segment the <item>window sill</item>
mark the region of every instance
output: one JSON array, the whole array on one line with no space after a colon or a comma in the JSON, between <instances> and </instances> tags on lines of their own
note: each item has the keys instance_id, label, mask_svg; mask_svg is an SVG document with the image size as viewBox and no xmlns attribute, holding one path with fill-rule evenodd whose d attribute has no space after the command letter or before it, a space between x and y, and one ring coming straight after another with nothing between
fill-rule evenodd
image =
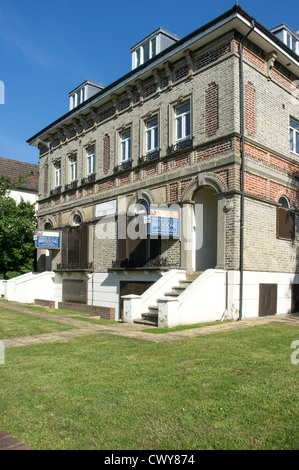
<instances>
[{"instance_id":1,"label":"window sill","mask_svg":"<svg viewBox=\"0 0 299 470\"><path fill-rule=\"evenodd\" d=\"M125 160L127 161L123 161L120 165L114 167L113 172L114 173L118 173L123 171L130 170L132 167L132 161L130 160Z\"/></svg>"},{"instance_id":2,"label":"window sill","mask_svg":"<svg viewBox=\"0 0 299 470\"><path fill-rule=\"evenodd\" d=\"M194 138L192 137L193 138L188 138L177 141L172 145L167 148L167 154L171 154L178 151L191 148L193 147L193 142Z\"/></svg>"}]
</instances>

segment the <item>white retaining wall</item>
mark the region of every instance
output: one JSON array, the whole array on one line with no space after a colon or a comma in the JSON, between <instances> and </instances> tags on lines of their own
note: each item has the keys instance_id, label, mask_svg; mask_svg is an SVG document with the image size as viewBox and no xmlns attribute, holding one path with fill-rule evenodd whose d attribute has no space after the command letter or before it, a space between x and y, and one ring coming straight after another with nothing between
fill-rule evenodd
<instances>
[{"instance_id":1,"label":"white retaining wall","mask_svg":"<svg viewBox=\"0 0 299 470\"><path fill-rule=\"evenodd\" d=\"M176 277L170 271L141 296L132 295L123 297L125 314L124 321L131 322L140 317L142 313L146 313L146 308L157 303L159 308L158 327L168 327L227 319L234 320L239 319L240 279L240 271L228 271L213 269L208 269L203 273L177 297L163 297L163 292L169 291L178 284ZM246 271L244 275L243 294L243 307L242 318L258 317L259 313L259 284L277 284L277 314L291 313L291 284L299 284L299 274L283 273L252 272ZM162 294L159 299L158 294Z\"/></svg>"},{"instance_id":2,"label":"white retaining wall","mask_svg":"<svg viewBox=\"0 0 299 470\"><path fill-rule=\"evenodd\" d=\"M10 301L15 301L23 303L34 303L34 299L54 300L54 282L55 272L44 272L42 273L29 273L4 281L4 299Z\"/></svg>"}]
</instances>

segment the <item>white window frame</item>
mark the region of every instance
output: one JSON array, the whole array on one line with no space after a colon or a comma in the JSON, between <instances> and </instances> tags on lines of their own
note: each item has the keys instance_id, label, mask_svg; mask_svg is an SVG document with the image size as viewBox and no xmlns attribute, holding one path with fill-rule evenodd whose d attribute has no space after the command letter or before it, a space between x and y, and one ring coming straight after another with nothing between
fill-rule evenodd
<instances>
[{"instance_id":1,"label":"white window frame","mask_svg":"<svg viewBox=\"0 0 299 470\"><path fill-rule=\"evenodd\" d=\"M120 163L126 162L131 160L131 129L127 129L127 130L121 132L120 135Z\"/></svg>"},{"instance_id":2,"label":"white window frame","mask_svg":"<svg viewBox=\"0 0 299 470\"><path fill-rule=\"evenodd\" d=\"M86 91L85 90L85 86L80 89L72 94L70 97L70 108L71 110L78 106L85 101L85 95Z\"/></svg>"},{"instance_id":3,"label":"white window frame","mask_svg":"<svg viewBox=\"0 0 299 470\"><path fill-rule=\"evenodd\" d=\"M145 121L145 152L148 153L152 152L158 149L158 141L159 137L158 124L159 126L158 116L155 116ZM157 122L153 125L150 124L155 121Z\"/></svg>"},{"instance_id":4,"label":"white window frame","mask_svg":"<svg viewBox=\"0 0 299 470\"><path fill-rule=\"evenodd\" d=\"M186 102L179 105L174 108L174 130L175 142L178 142L190 138L191 134L191 107L190 102ZM188 105L189 110L181 113L180 114L179 110L187 106ZM181 124L181 135L179 138L178 133L178 127L180 122ZM187 133L187 121L189 118L189 133Z\"/></svg>"},{"instance_id":5,"label":"white window frame","mask_svg":"<svg viewBox=\"0 0 299 470\"><path fill-rule=\"evenodd\" d=\"M54 164L54 182L55 188L57 188L61 186L61 162Z\"/></svg>"},{"instance_id":6,"label":"white window frame","mask_svg":"<svg viewBox=\"0 0 299 470\"><path fill-rule=\"evenodd\" d=\"M145 62L144 55L144 48L148 43L149 45L149 58L146 60L150 60L150 59L158 54L158 37L155 36L144 43L137 48L134 55L135 57L135 68L139 67L141 65ZM153 46L153 45L155 41L155 50ZM139 55L139 63L138 60L138 53Z\"/></svg>"},{"instance_id":7,"label":"white window frame","mask_svg":"<svg viewBox=\"0 0 299 470\"><path fill-rule=\"evenodd\" d=\"M285 30L284 32L285 36L284 42L291 50L298 54L299 50L299 43L298 39L294 37L291 33ZM288 43L289 41L289 45Z\"/></svg>"},{"instance_id":8,"label":"white window frame","mask_svg":"<svg viewBox=\"0 0 299 470\"><path fill-rule=\"evenodd\" d=\"M93 147L89 147L86 151L86 168L87 176L89 176L95 173L95 146L91 146Z\"/></svg>"},{"instance_id":9,"label":"white window frame","mask_svg":"<svg viewBox=\"0 0 299 470\"><path fill-rule=\"evenodd\" d=\"M70 183L71 183L77 180L77 157L75 156L71 156L69 159L69 167L70 173L69 171Z\"/></svg>"},{"instance_id":10,"label":"white window frame","mask_svg":"<svg viewBox=\"0 0 299 470\"><path fill-rule=\"evenodd\" d=\"M299 155L299 122L292 118L290 118L290 124L289 128L290 132L290 150L291 152L297 154L295 155Z\"/></svg>"}]
</instances>

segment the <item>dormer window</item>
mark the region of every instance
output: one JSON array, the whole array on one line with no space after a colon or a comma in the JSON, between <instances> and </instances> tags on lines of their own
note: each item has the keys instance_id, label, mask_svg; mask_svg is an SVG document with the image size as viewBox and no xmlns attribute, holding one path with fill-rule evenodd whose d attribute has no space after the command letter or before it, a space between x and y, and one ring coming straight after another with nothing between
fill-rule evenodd
<instances>
[{"instance_id":1,"label":"dormer window","mask_svg":"<svg viewBox=\"0 0 299 470\"><path fill-rule=\"evenodd\" d=\"M162 51L174 43L179 40L179 37L167 31L162 28L159 28L154 32L141 41L131 48L132 56L132 68L133 70L154 57Z\"/></svg>"},{"instance_id":2,"label":"dormer window","mask_svg":"<svg viewBox=\"0 0 299 470\"><path fill-rule=\"evenodd\" d=\"M299 41L298 32L293 31L289 26L284 23L270 30L277 37L285 44L294 52L299 55Z\"/></svg>"},{"instance_id":3,"label":"dormer window","mask_svg":"<svg viewBox=\"0 0 299 470\"><path fill-rule=\"evenodd\" d=\"M104 88L104 86L100 84L87 80L84 82L75 89L69 93L70 101L70 110L71 110L78 106L91 97L100 91Z\"/></svg>"},{"instance_id":4,"label":"dormer window","mask_svg":"<svg viewBox=\"0 0 299 470\"><path fill-rule=\"evenodd\" d=\"M154 38L149 41L148 41L143 45L139 47L136 51L136 67L147 61L156 55L156 38Z\"/></svg>"}]
</instances>

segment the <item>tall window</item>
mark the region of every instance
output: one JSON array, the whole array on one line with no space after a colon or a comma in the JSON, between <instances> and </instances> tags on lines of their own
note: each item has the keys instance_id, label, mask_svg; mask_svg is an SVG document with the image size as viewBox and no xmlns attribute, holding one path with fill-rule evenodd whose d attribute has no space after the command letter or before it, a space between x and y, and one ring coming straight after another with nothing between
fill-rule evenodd
<instances>
[{"instance_id":1,"label":"tall window","mask_svg":"<svg viewBox=\"0 0 299 470\"><path fill-rule=\"evenodd\" d=\"M153 38L145 43L136 50L135 55L135 67L137 67L147 61L153 57L157 54L157 45L156 38Z\"/></svg>"},{"instance_id":2,"label":"tall window","mask_svg":"<svg viewBox=\"0 0 299 470\"><path fill-rule=\"evenodd\" d=\"M175 109L175 141L186 139L190 137L190 105L191 104L187 103L186 104L179 106Z\"/></svg>"},{"instance_id":3,"label":"tall window","mask_svg":"<svg viewBox=\"0 0 299 470\"><path fill-rule=\"evenodd\" d=\"M146 125L146 153L152 152L158 148L158 118L156 117L146 122L145 127Z\"/></svg>"},{"instance_id":4,"label":"tall window","mask_svg":"<svg viewBox=\"0 0 299 470\"><path fill-rule=\"evenodd\" d=\"M283 195L279 200L279 205L277 208L276 231L276 237L288 240L294 240L295 234L295 215L294 211L290 210L289 200Z\"/></svg>"},{"instance_id":5,"label":"tall window","mask_svg":"<svg viewBox=\"0 0 299 470\"><path fill-rule=\"evenodd\" d=\"M74 157L71 157L69 161L70 161L70 182L74 182L77 178L77 159L74 155Z\"/></svg>"},{"instance_id":6,"label":"tall window","mask_svg":"<svg viewBox=\"0 0 299 470\"><path fill-rule=\"evenodd\" d=\"M61 166L60 162L59 162L54 165L54 180L55 188L60 187L61 185Z\"/></svg>"},{"instance_id":7,"label":"tall window","mask_svg":"<svg viewBox=\"0 0 299 470\"><path fill-rule=\"evenodd\" d=\"M70 110L79 105L85 101L85 88L83 87L78 91L74 93L70 96Z\"/></svg>"},{"instance_id":8,"label":"tall window","mask_svg":"<svg viewBox=\"0 0 299 470\"><path fill-rule=\"evenodd\" d=\"M121 144L121 162L123 162L127 161L131 159L131 132L132 131L128 130L120 134Z\"/></svg>"},{"instance_id":9,"label":"tall window","mask_svg":"<svg viewBox=\"0 0 299 470\"><path fill-rule=\"evenodd\" d=\"M299 123L293 119L290 119L290 149L291 151L296 153L299 154Z\"/></svg>"},{"instance_id":10,"label":"tall window","mask_svg":"<svg viewBox=\"0 0 299 470\"><path fill-rule=\"evenodd\" d=\"M92 148L87 149L87 174L88 176L94 174L95 170L95 147L90 147Z\"/></svg>"},{"instance_id":11,"label":"tall window","mask_svg":"<svg viewBox=\"0 0 299 470\"><path fill-rule=\"evenodd\" d=\"M286 32L286 42L287 46L291 49L296 53L297 53L297 41L290 33Z\"/></svg>"}]
</instances>

